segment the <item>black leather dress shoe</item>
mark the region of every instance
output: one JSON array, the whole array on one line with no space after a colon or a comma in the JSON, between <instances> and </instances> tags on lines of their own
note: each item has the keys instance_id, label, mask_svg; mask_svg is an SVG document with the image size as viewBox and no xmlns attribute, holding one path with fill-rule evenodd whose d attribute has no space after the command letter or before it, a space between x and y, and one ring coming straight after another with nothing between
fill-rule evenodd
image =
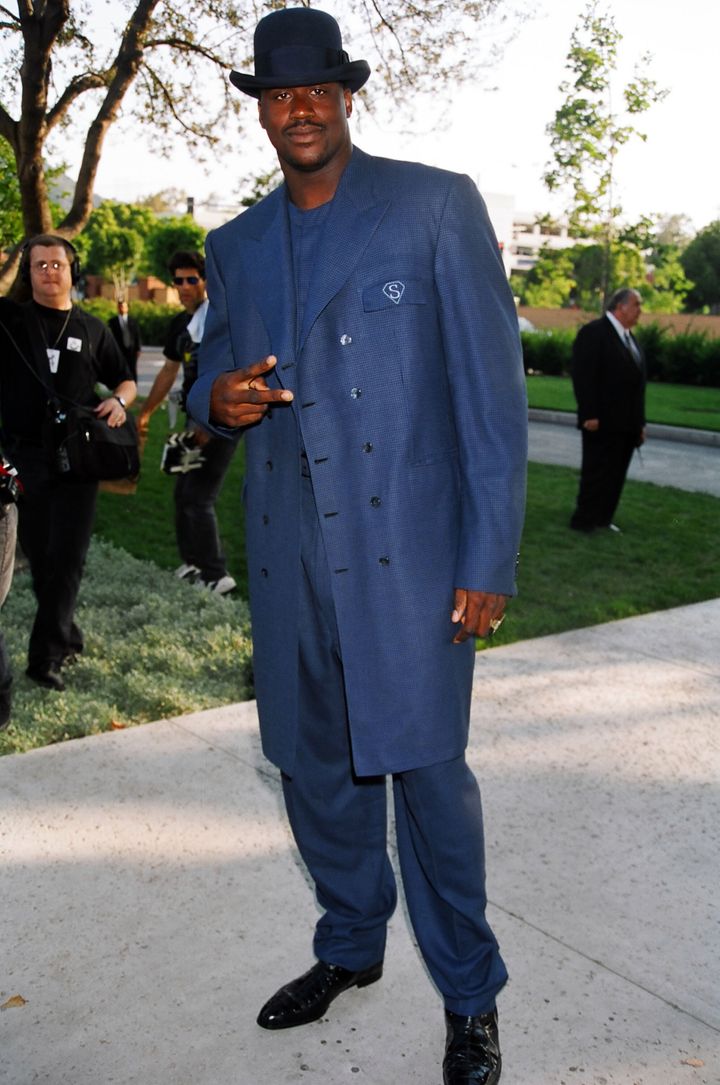
<instances>
[{"instance_id":1,"label":"black leather dress shoe","mask_svg":"<svg viewBox=\"0 0 720 1085\"><path fill-rule=\"evenodd\" d=\"M363 987L375 982L381 978L383 969L382 961L365 970L351 971L339 966L319 961L313 968L281 988L262 1008L257 1019L257 1024L264 1028L274 1030L300 1026L319 1019L325 1014L332 1001L343 992L354 986Z\"/></svg>"},{"instance_id":2,"label":"black leather dress shoe","mask_svg":"<svg viewBox=\"0 0 720 1085\"><path fill-rule=\"evenodd\" d=\"M474 1016L461 1016L446 1010L447 1035L445 1056L443 1063L443 1085L495 1085L500 1080L502 1063L499 1045L497 1012Z\"/></svg>"},{"instance_id":3,"label":"black leather dress shoe","mask_svg":"<svg viewBox=\"0 0 720 1085\"><path fill-rule=\"evenodd\" d=\"M47 688L57 691L64 691L66 687L61 675L58 667L51 663L43 666L38 666L28 667L26 671L27 676L37 683Z\"/></svg>"}]
</instances>

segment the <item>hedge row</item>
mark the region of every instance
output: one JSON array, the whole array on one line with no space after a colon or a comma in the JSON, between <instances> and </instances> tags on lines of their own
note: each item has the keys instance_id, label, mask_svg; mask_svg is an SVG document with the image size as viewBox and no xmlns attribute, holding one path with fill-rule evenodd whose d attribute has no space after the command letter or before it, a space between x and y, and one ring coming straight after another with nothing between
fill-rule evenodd
<instances>
[{"instance_id":1,"label":"hedge row","mask_svg":"<svg viewBox=\"0 0 720 1085\"><path fill-rule=\"evenodd\" d=\"M131 312L139 327L143 344L156 346L164 344L168 326L172 318L180 311L178 307L152 302L135 301L132 305ZM81 302L82 308L106 323L117 312L116 303L110 299L102 298L95 298Z\"/></svg>"},{"instance_id":2,"label":"hedge row","mask_svg":"<svg viewBox=\"0 0 720 1085\"><path fill-rule=\"evenodd\" d=\"M701 332L689 332L673 335L655 323L638 327L634 332L644 351L647 363L649 379L660 382L709 387L720 387L720 338L712 338ZM567 375L570 371L572 345L575 335L575 331L562 329L544 332L540 331L521 333L525 372L549 375Z\"/></svg>"}]
</instances>

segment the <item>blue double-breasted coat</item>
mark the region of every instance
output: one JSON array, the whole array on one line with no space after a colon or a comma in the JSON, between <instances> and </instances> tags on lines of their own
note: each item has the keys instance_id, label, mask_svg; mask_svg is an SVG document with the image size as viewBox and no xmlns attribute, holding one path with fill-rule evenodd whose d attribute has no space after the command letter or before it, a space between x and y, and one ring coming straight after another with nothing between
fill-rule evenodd
<instances>
[{"instance_id":1,"label":"blue double-breasted coat","mask_svg":"<svg viewBox=\"0 0 720 1085\"><path fill-rule=\"evenodd\" d=\"M420 165L370 157L355 148L331 204L309 289L302 324L298 329L285 186L209 236L207 246L209 311L200 356L200 375L188 398L192 415L207 424L211 385L220 372L246 367L273 352L279 360L267 383L294 391L293 404L274 408L262 422L246 430L245 511L256 690L264 751L270 760L292 776L298 709L298 627L300 452L305 448L333 585L355 771L359 776L401 771L460 756L467 741L474 644L454 645L451 618L454 587L512 594L524 505L527 411L516 313L485 206L470 178Z\"/></svg>"}]
</instances>

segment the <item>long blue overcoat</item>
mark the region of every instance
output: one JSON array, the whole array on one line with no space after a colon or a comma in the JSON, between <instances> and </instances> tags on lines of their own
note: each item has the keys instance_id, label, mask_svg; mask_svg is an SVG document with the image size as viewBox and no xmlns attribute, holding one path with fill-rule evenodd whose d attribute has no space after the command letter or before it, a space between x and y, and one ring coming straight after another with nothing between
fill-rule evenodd
<instances>
[{"instance_id":1,"label":"long blue overcoat","mask_svg":"<svg viewBox=\"0 0 720 1085\"><path fill-rule=\"evenodd\" d=\"M278 364L268 383L291 389L296 397L246 432L245 506L256 690L264 751L270 760L292 775L298 707L298 628L300 449L306 449L334 590L355 770L360 776L406 770L459 756L467 741L474 644L452 645L454 587L512 594L524 503L527 413L516 312L483 201L469 178L419 165L371 157L355 148L332 202L311 280L301 329L297 325L285 186L209 236L207 247L209 310L190 410L198 420L207 422L211 384L218 374L277 354Z\"/></svg>"}]
</instances>

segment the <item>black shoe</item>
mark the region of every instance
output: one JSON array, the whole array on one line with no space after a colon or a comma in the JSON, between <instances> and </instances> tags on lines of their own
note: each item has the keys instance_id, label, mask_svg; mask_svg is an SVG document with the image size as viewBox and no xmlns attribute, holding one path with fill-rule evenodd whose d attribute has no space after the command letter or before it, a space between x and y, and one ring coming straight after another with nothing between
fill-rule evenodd
<instances>
[{"instance_id":1,"label":"black shoe","mask_svg":"<svg viewBox=\"0 0 720 1085\"><path fill-rule=\"evenodd\" d=\"M475 1016L461 1016L446 1010L447 1039L443 1068L443 1085L495 1085L500 1080L502 1063L499 1045L497 1016L496 1012Z\"/></svg>"},{"instance_id":2,"label":"black shoe","mask_svg":"<svg viewBox=\"0 0 720 1085\"><path fill-rule=\"evenodd\" d=\"M28 666L26 673L28 677L37 683L47 688L60 692L65 690L65 686L58 667L54 662L49 664L34 666Z\"/></svg>"},{"instance_id":3,"label":"black shoe","mask_svg":"<svg viewBox=\"0 0 720 1085\"><path fill-rule=\"evenodd\" d=\"M383 969L382 961L365 970L351 971L339 966L320 961L303 975L284 986L262 1007L257 1019L257 1024L264 1028L274 1030L303 1025L319 1019L325 1014L332 1001L343 992L354 986L360 988L375 982L381 978Z\"/></svg>"}]
</instances>

